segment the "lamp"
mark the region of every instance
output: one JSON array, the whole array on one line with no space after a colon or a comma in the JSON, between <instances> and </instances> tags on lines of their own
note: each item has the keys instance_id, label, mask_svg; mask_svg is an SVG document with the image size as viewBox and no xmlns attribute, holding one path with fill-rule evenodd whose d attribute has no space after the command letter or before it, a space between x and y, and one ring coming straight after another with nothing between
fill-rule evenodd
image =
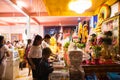
<instances>
[{"instance_id":1,"label":"lamp","mask_svg":"<svg viewBox=\"0 0 120 80\"><path fill-rule=\"evenodd\" d=\"M74 0L70 2L69 5L70 10L74 11L78 13L83 13L86 9L90 8L92 4L91 1L92 0Z\"/></svg>"}]
</instances>

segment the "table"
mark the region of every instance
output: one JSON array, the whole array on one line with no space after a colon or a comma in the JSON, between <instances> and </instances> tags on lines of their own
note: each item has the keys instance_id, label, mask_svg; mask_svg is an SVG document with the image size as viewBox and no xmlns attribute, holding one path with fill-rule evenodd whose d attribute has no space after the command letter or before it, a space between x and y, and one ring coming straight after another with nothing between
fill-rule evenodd
<instances>
[{"instance_id":1,"label":"table","mask_svg":"<svg viewBox=\"0 0 120 80\"><path fill-rule=\"evenodd\" d=\"M97 78L97 79L102 80L108 80L107 73L108 72L120 72L120 64L98 64L100 65L92 64L83 64L82 66L83 68L85 73L85 77L89 76L87 75L91 75L95 74Z\"/></svg>"},{"instance_id":2,"label":"table","mask_svg":"<svg viewBox=\"0 0 120 80\"><path fill-rule=\"evenodd\" d=\"M66 66L65 68L65 64L64 61L61 61L57 62L53 62L53 65L52 63L54 70L49 76L49 80L69 80L69 70Z\"/></svg>"},{"instance_id":3,"label":"table","mask_svg":"<svg viewBox=\"0 0 120 80\"><path fill-rule=\"evenodd\" d=\"M69 71L65 69L56 69L58 70L54 70L49 76L49 80L70 80L69 77Z\"/></svg>"}]
</instances>

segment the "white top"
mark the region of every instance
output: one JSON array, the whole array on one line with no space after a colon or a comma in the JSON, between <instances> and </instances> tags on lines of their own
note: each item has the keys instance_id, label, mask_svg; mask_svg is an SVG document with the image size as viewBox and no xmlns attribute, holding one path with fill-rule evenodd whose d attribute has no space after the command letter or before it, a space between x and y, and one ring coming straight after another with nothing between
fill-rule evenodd
<instances>
[{"instance_id":1,"label":"white top","mask_svg":"<svg viewBox=\"0 0 120 80\"><path fill-rule=\"evenodd\" d=\"M0 57L1 59L4 55L4 57L2 61L3 63L6 59L6 54L4 53L9 52L9 50L7 46L5 45L1 47L0 50Z\"/></svg>"},{"instance_id":2,"label":"white top","mask_svg":"<svg viewBox=\"0 0 120 80\"><path fill-rule=\"evenodd\" d=\"M49 46L49 44L43 40L41 46L42 44L42 48L50 47Z\"/></svg>"},{"instance_id":3,"label":"white top","mask_svg":"<svg viewBox=\"0 0 120 80\"><path fill-rule=\"evenodd\" d=\"M30 53L28 54L28 58L41 58L42 56L42 50L41 45L39 46L32 46L30 50Z\"/></svg>"}]
</instances>

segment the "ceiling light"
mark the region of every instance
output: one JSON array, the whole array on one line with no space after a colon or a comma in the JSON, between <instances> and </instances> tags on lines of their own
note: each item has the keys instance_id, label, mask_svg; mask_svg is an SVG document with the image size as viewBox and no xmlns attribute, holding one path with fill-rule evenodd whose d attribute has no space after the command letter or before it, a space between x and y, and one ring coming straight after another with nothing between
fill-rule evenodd
<instances>
[{"instance_id":1,"label":"ceiling light","mask_svg":"<svg viewBox=\"0 0 120 80\"><path fill-rule=\"evenodd\" d=\"M27 5L22 1L18 1L16 2L19 7L21 8Z\"/></svg>"},{"instance_id":2,"label":"ceiling light","mask_svg":"<svg viewBox=\"0 0 120 80\"><path fill-rule=\"evenodd\" d=\"M71 1L69 4L69 6L70 10L74 11L78 13L83 13L86 9L90 8L92 4L91 1L92 0L73 0L75 1Z\"/></svg>"}]
</instances>

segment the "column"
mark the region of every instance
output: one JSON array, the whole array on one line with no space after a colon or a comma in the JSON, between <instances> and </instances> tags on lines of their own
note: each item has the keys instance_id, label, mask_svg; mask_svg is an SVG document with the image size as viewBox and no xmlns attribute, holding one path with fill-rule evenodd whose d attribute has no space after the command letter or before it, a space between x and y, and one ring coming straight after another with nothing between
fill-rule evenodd
<instances>
[{"instance_id":1,"label":"column","mask_svg":"<svg viewBox=\"0 0 120 80\"><path fill-rule=\"evenodd\" d=\"M30 39L30 28L31 30L30 25L30 17L28 16L26 17L27 21L26 19L27 22L26 27L26 31L27 39Z\"/></svg>"}]
</instances>

